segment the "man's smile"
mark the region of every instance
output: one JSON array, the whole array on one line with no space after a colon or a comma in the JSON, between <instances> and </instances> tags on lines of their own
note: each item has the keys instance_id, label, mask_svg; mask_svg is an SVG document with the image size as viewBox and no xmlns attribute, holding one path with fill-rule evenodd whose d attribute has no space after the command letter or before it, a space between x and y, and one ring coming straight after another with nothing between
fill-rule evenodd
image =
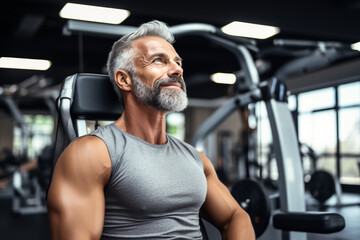
<instances>
[{"instance_id":1,"label":"man's smile","mask_svg":"<svg viewBox=\"0 0 360 240\"><path fill-rule=\"evenodd\" d=\"M161 88L177 89L181 89L182 87L181 83L175 82L170 82L172 83L167 83L161 84Z\"/></svg>"}]
</instances>

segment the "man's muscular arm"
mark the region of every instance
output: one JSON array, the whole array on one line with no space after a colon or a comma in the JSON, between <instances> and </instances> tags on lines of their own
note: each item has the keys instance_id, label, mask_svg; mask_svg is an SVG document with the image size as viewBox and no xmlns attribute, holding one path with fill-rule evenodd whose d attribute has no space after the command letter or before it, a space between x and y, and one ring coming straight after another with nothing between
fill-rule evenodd
<instances>
[{"instance_id":1,"label":"man's muscular arm","mask_svg":"<svg viewBox=\"0 0 360 240\"><path fill-rule=\"evenodd\" d=\"M110 176L111 168L110 158L105 143L99 138L92 136L86 136L76 140L68 146L59 158L56 165L48 194L48 212L50 224L51 236L53 240L69 240L73 239L80 240L99 239L101 235L103 226L105 203L103 189Z\"/></svg>"},{"instance_id":2,"label":"man's muscular arm","mask_svg":"<svg viewBox=\"0 0 360 240\"><path fill-rule=\"evenodd\" d=\"M205 202L201 209L201 216L216 226L220 231L222 235L222 239L241 240L251 240L255 239L255 233L250 219L247 213L241 208L228 190L219 180L212 164L207 157L200 153L204 166L204 170L207 180L207 194Z\"/></svg>"}]
</instances>

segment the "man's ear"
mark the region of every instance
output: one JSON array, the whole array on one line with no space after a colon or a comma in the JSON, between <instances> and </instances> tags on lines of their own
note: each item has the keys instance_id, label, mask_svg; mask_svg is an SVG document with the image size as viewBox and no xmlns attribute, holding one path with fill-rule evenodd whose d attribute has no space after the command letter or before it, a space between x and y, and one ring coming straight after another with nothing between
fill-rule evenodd
<instances>
[{"instance_id":1,"label":"man's ear","mask_svg":"<svg viewBox=\"0 0 360 240\"><path fill-rule=\"evenodd\" d=\"M131 78L129 74L126 71L122 70L117 70L114 75L114 79L119 88L124 91L131 91Z\"/></svg>"}]
</instances>

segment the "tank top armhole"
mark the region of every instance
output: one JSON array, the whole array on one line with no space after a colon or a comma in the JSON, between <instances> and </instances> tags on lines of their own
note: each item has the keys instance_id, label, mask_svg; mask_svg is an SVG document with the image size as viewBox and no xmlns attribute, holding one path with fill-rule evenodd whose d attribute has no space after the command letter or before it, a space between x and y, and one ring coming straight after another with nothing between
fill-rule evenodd
<instances>
[{"instance_id":1,"label":"tank top armhole","mask_svg":"<svg viewBox=\"0 0 360 240\"><path fill-rule=\"evenodd\" d=\"M195 153L194 154L196 157L198 161L200 166L201 166L202 170L204 170L204 165L201 157L199 152L198 152L195 148L191 150Z\"/></svg>"},{"instance_id":2,"label":"tank top armhole","mask_svg":"<svg viewBox=\"0 0 360 240\"><path fill-rule=\"evenodd\" d=\"M111 178L112 178L113 172L113 164L114 166L113 158L112 154L109 148L108 144L103 137L96 134L90 133L89 136L93 136L98 138L103 141L107 149L110 159L110 165L111 163L110 169L111 167L110 172L110 176L107 184L106 183L106 187L108 183L109 183Z\"/></svg>"},{"instance_id":3,"label":"tank top armhole","mask_svg":"<svg viewBox=\"0 0 360 240\"><path fill-rule=\"evenodd\" d=\"M111 188L115 175L114 176L115 171L118 171L121 167L121 160L124 153L124 151L126 143L126 139L125 139L123 134L119 135L117 130L115 129L117 128L114 124L110 124L105 126L101 127L94 131L88 134L88 135L95 136L101 139L105 144L107 148L110 158L111 166L111 170L109 180L105 187L106 188Z\"/></svg>"}]
</instances>

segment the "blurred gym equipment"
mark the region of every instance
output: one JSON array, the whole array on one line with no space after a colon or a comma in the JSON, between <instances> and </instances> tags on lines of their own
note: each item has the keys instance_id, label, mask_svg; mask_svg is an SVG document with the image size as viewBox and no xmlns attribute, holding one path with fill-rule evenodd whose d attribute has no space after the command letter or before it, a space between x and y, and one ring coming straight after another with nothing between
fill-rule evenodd
<instances>
[{"instance_id":1,"label":"blurred gym equipment","mask_svg":"<svg viewBox=\"0 0 360 240\"><path fill-rule=\"evenodd\" d=\"M243 77L248 90L237 94L225 103L208 118L198 130L193 139L192 144L199 149L203 149L202 145L206 136L215 129L218 125L235 111L243 106L259 101L264 101L268 112L273 138L273 145L279 172L280 213L273 213L272 220L274 228L285 230L281 232L272 231L271 236L267 235L267 238L276 239L306 239L306 231L318 231L318 233L339 231L345 227L345 222L343 217L338 214L305 212L305 191L303 179L303 175L297 138L291 115L287 105L287 90L285 85L275 77L268 81L259 82L259 75L254 62L247 48L238 45L225 40L218 42L220 45L232 50L238 59L244 74ZM316 218L318 225L324 226L324 228L312 229L314 216L320 216L324 214L322 217ZM241 205L257 205L257 200L248 202L245 200L238 203ZM258 192L258 185L249 185L249 188L254 188L248 192ZM254 227L258 216L251 216ZM263 230L255 229L259 238ZM259 205L264 202L264 198L259 198ZM266 225L267 220L261 226ZM325 219L332 219L326 222ZM254 208L246 208L250 210ZM251 214L251 210L247 213ZM281 217L277 216L281 213ZM286 225L282 225L285 221Z\"/></svg>"}]
</instances>

